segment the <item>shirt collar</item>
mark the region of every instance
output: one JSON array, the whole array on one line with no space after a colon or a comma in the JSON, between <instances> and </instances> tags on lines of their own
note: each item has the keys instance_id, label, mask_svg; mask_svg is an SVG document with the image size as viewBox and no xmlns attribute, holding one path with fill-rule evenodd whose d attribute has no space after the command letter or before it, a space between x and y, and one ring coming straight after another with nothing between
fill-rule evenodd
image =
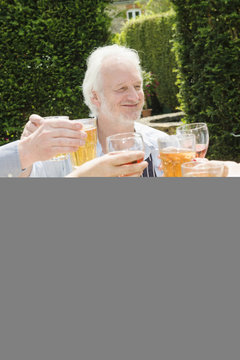
<instances>
[{"instance_id":1,"label":"shirt collar","mask_svg":"<svg viewBox=\"0 0 240 360\"><path fill-rule=\"evenodd\" d=\"M144 143L145 149L145 154L144 159L147 159L152 151L155 150L153 146L149 140L149 137L145 136L144 131L140 131L142 130L138 123L136 121L134 125L134 130L142 135ZM104 154L102 150L102 147L100 143L98 137L97 140L97 157L105 155Z\"/></svg>"}]
</instances>

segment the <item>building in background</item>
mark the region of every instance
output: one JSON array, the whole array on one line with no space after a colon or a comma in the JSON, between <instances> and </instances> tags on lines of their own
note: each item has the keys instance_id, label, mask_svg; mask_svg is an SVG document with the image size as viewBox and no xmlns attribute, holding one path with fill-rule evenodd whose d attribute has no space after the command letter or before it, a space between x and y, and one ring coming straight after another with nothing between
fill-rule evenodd
<instances>
[{"instance_id":1,"label":"building in background","mask_svg":"<svg viewBox=\"0 0 240 360\"><path fill-rule=\"evenodd\" d=\"M112 19L111 31L114 33L120 32L122 27L125 23L127 21L135 18L141 15L142 12L139 6L140 5L135 4L135 0L124 0L120 1L116 0L114 0L109 8L109 13L113 20Z\"/></svg>"}]
</instances>

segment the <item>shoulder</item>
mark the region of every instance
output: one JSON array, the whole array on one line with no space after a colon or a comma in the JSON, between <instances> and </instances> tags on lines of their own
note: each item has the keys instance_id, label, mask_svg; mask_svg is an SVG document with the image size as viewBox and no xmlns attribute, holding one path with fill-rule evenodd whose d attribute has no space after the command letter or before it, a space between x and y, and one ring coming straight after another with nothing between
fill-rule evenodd
<instances>
[{"instance_id":1,"label":"shoulder","mask_svg":"<svg viewBox=\"0 0 240 360\"><path fill-rule=\"evenodd\" d=\"M7 144L0 146L0 154L12 153L13 152L17 153L18 145L19 141L15 141L11 142Z\"/></svg>"},{"instance_id":2,"label":"shoulder","mask_svg":"<svg viewBox=\"0 0 240 360\"><path fill-rule=\"evenodd\" d=\"M15 141L4 145L0 147L0 176L9 176L9 175L13 176L17 176L19 175L21 171L21 167L19 155L18 150L18 145L19 141Z\"/></svg>"},{"instance_id":3,"label":"shoulder","mask_svg":"<svg viewBox=\"0 0 240 360\"><path fill-rule=\"evenodd\" d=\"M135 122L135 127L136 131L142 133L151 135L160 136L168 136L168 134L164 132L153 128L147 125L143 124L139 122Z\"/></svg>"}]
</instances>

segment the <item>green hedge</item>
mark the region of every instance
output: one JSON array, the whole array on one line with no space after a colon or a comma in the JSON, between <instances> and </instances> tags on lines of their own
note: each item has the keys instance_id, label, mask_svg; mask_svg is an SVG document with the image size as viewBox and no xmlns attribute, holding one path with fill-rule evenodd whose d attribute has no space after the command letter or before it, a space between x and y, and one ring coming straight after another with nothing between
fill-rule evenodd
<instances>
[{"instance_id":1,"label":"green hedge","mask_svg":"<svg viewBox=\"0 0 240 360\"><path fill-rule=\"evenodd\" d=\"M172 50L172 44L173 32L172 27L174 22L175 16L173 11L160 15L142 16L132 21L127 22L119 36L114 40L123 45L133 48L137 50L141 59L142 65L145 71L150 71L155 75L156 81L155 93L160 103L169 112L175 111L178 105L176 79L176 74L173 70L176 68L175 56Z\"/></svg>"},{"instance_id":2,"label":"green hedge","mask_svg":"<svg viewBox=\"0 0 240 360\"><path fill-rule=\"evenodd\" d=\"M240 44L239 34L240 26L240 11L239 0L217 0L213 1L173 0L176 16L176 32L175 45L179 72L178 81L180 88L179 100L181 104L181 108L186 114L185 121L190 122L207 122L210 132L210 145L208 153L209 158L240 161L240 138L234 138L230 133L240 133Z\"/></svg>"},{"instance_id":3,"label":"green hedge","mask_svg":"<svg viewBox=\"0 0 240 360\"><path fill-rule=\"evenodd\" d=\"M31 113L37 113L43 116L61 114L69 115L71 119L88 115L88 109L83 104L81 86L84 75L87 57L93 48L104 45L109 39L109 29L110 20L103 11L109 2L108 0L72 0L68 1L62 0L36 0L32 1L20 0L0 0L0 93L1 97L0 108L0 144L20 137L23 126Z\"/></svg>"}]
</instances>

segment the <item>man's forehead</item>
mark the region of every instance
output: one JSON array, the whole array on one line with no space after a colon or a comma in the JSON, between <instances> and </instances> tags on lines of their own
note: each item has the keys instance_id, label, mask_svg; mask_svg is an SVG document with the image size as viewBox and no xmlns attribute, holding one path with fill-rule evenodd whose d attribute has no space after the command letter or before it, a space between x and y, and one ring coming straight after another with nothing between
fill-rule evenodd
<instances>
[{"instance_id":1,"label":"man's forehead","mask_svg":"<svg viewBox=\"0 0 240 360\"><path fill-rule=\"evenodd\" d=\"M103 75L107 75L114 72L118 72L133 71L139 73L139 70L137 65L132 61L128 59L125 59L121 57L113 57L109 58L106 58L103 62L101 69Z\"/></svg>"}]
</instances>

